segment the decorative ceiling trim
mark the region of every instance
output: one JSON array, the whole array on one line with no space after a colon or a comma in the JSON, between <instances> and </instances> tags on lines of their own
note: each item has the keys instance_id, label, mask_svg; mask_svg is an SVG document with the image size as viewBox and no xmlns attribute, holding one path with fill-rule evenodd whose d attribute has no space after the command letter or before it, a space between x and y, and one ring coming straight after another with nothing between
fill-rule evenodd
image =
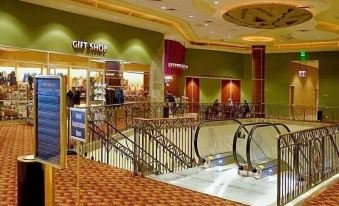
<instances>
[{"instance_id":1,"label":"decorative ceiling trim","mask_svg":"<svg viewBox=\"0 0 339 206\"><path fill-rule=\"evenodd\" d=\"M239 26L262 29L269 29L284 28L297 25L305 22L310 20L313 16L312 12L305 8L301 8L294 5L275 3L254 3L256 4L243 5L233 8L225 12L223 15L224 20Z\"/></svg>"},{"instance_id":2,"label":"decorative ceiling trim","mask_svg":"<svg viewBox=\"0 0 339 206\"><path fill-rule=\"evenodd\" d=\"M250 50L250 47L241 45L235 44L224 43L219 41L201 40L195 40L195 38L190 36L187 31L191 29L175 21L155 15L138 10L134 8L130 8L125 6L118 5L112 2L107 2L103 0L69 0L71 1L95 8L117 13L130 16L149 21L162 24L168 26L172 27L178 31L190 44L195 45L201 45L208 46L210 45L219 46L234 50Z\"/></svg>"}]
</instances>

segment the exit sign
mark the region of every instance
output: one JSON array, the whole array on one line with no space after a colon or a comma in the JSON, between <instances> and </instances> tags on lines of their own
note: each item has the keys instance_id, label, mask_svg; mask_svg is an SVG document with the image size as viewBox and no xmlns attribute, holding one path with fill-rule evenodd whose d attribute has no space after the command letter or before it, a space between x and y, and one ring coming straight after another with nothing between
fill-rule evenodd
<instances>
[{"instance_id":1,"label":"exit sign","mask_svg":"<svg viewBox=\"0 0 339 206\"><path fill-rule=\"evenodd\" d=\"M303 51L301 51L299 55L300 62L301 61L305 61L309 59L309 54L307 52Z\"/></svg>"}]
</instances>

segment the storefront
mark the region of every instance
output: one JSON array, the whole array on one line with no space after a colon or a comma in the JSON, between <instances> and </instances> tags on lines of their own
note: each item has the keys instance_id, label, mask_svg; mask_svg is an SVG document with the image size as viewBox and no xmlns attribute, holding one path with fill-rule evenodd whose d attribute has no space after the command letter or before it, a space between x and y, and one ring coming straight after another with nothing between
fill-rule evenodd
<instances>
[{"instance_id":1,"label":"storefront","mask_svg":"<svg viewBox=\"0 0 339 206\"><path fill-rule=\"evenodd\" d=\"M151 99L158 101L163 99L163 88L159 82L163 81L163 74L162 61L164 36L159 33L119 24L33 5L27 3L5 0L0 9L0 30L5 32L0 33L0 101L1 115L0 119L4 120L19 119L24 119L30 116L30 104L33 97L33 80L35 75L62 75L67 76L68 106L86 106L116 104L133 101L146 101ZM84 26L80 26L77 22L86 22Z\"/></svg>"}]
</instances>

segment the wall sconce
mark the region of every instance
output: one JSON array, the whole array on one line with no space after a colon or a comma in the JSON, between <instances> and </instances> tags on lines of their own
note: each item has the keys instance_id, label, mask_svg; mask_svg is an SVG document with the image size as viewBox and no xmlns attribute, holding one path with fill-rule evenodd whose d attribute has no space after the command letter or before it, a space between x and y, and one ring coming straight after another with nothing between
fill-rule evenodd
<instances>
[{"instance_id":1,"label":"wall sconce","mask_svg":"<svg viewBox=\"0 0 339 206\"><path fill-rule=\"evenodd\" d=\"M173 77L171 76L165 76L164 79L165 86L170 86L170 84L172 81Z\"/></svg>"}]
</instances>

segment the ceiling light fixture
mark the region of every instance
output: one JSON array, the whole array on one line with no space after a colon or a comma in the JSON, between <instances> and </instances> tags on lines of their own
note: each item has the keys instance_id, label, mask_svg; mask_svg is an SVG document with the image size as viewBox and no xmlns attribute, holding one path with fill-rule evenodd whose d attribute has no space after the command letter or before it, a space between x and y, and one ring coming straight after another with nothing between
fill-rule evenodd
<instances>
[{"instance_id":1,"label":"ceiling light fixture","mask_svg":"<svg viewBox=\"0 0 339 206\"><path fill-rule=\"evenodd\" d=\"M270 37L258 36L249 36L241 38L245 41L254 42L269 42L274 40L274 39Z\"/></svg>"},{"instance_id":2,"label":"ceiling light fixture","mask_svg":"<svg viewBox=\"0 0 339 206\"><path fill-rule=\"evenodd\" d=\"M189 18L194 18L194 16L192 15L190 15Z\"/></svg>"},{"instance_id":3,"label":"ceiling light fixture","mask_svg":"<svg viewBox=\"0 0 339 206\"><path fill-rule=\"evenodd\" d=\"M208 26L208 24L206 23L203 25Z\"/></svg>"},{"instance_id":4,"label":"ceiling light fixture","mask_svg":"<svg viewBox=\"0 0 339 206\"><path fill-rule=\"evenodd\" d=\"M164 6L162 6L161 9L166 10L166 7Z\"/></svg>"},{"instance_id":5,"label":"ceiling light fixture","mask_svg":"<svg viewBox=\"0 0 339 206\"><path fill-rule=\"evenodd\" d=\"M319 39L322 37L318 36L315 38Z\"/></svg>"},{"instance_id":6,"label":"ceiling light fixture","mask_svg":"<svg viewBox=\"0 0 339 206\"><path fill-rule=\"evenodd\" d=\"M219 3L219 1L214 1L213 3L216 5L220 4Z\"/></svg>"}]
</instances>

